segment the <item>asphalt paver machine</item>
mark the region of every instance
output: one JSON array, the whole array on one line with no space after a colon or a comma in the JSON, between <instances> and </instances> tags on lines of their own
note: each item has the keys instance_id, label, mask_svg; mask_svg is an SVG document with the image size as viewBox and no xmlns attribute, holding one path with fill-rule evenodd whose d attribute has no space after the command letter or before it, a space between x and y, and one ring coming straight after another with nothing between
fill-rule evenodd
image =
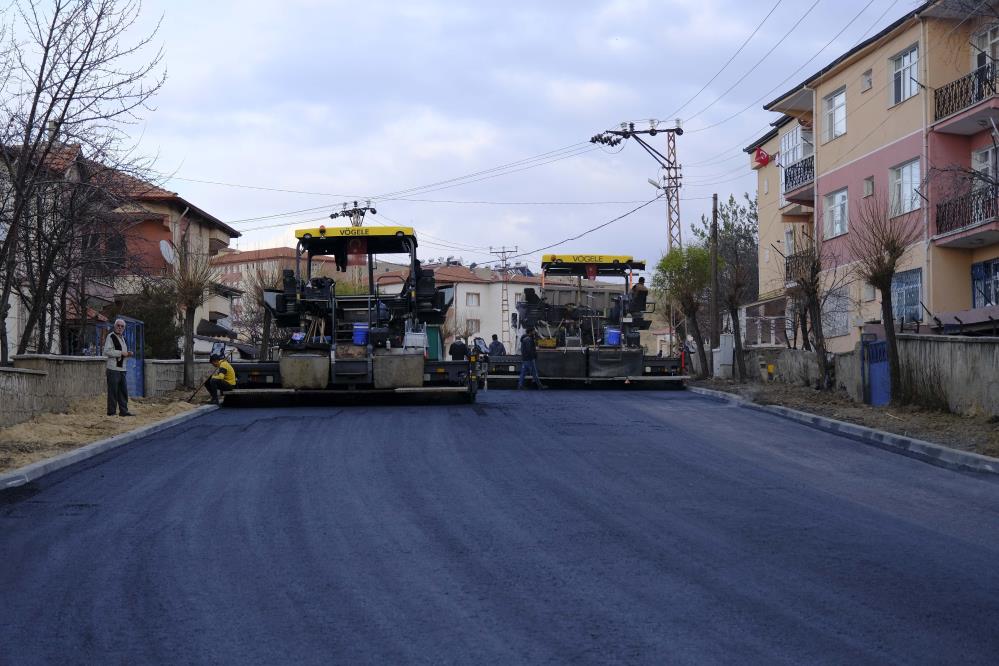
<instances>
[{"instance_id":1,"label":"asphalt paver machine","mask_svg":"<svg viewBox=\"0 0 999 666\"><path fill-rule=\"evenodd\" d=\"M646 262L629 256L592 254L543 255L541 269L541 294L535 293L532 288L525 289L525 299L517 304L518 324L521 333L530 328L535 331L538 355L537 363L540 376L549 386L629 386L647 388L682 386L685 379L681 359L647 355L641 343L641 331L651 328L655 303L648 301L648 293L644 286L636 288L635 273L646 269ZM519 356L489 357L489 382L498 387L508 385L520 368ZM620 291L612 294L606 307L587 305L583 279L620 283ZM567 286L575 286L576 297L572 301L556 303L555 292L565 293Z\"/></svg>"},{"instance_id":2,"label":"asphalt paver machine","mask_svg":"<svg viewBox=\"0 0 999 666\"><path fill-rule=\"evenodd\" d=\"M450 304L443 289L438 288L432 270L422 268L417 257L417 239L412 227L325 227L297 230L296 268L283 270L281 289L264 290L264 303L277 325L291 333L281 346L277 361L234 363L238 387L230 394L243 402L252 396L278 392L298 395L372 392L431 394L456 394L473 402L479 383L479 359L474 353L465 361L431 360L427 351L429 326L442 324ZM376 278L374 268L377 257L390 255L396 264L403 260L409 269ZM335 278L352 270L363 273L366 266L366 287L358 290L356 282ZM332 257L336 276L323 275L318 264L329 265L329 260L317 261L317 257Z\"/></svg>"}]
</instances>

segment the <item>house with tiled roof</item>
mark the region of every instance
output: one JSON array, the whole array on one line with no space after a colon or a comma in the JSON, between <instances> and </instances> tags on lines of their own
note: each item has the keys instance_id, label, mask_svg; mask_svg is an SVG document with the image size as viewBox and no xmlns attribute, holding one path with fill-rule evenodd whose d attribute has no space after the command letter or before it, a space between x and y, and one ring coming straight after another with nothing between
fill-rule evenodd
<instances>
[{"instance_id":1,"label":"house with tiled roof","mask_svg":"<svg viewBox=\"0 0 999 666\"><path fill-rule=\"evenodd\" d=\"M98 246L109 256L128 257L127 265L120 261L107 262L106 275L86 275L86 308L68 308L67 316L77 318L85 313L98 312L116 301L127 312L128 300L141 289L141 278L167 276L169 263L162 249L162 240L177 248L184 241L192 252L214 255L228 246L230 240L240 236L239 232L175 192L171 192L117 168L113 168L86 157L80 145L54 141L42 161L42 167L58 182L87 182L98 186L110 225L110 231ZM231 301L239 291L220 283L214 286L212 296L196 313L198 327L203 330L217 326L226 326L231 308ZM11 350L16 349L18 339L25 326L25 312L19 298L12 298L12 306L6 322ZM81 330L86 330L86 321L100 318L85 316ZM64 351L57 341L49 351ZM17 154L18 148L7 146L7 152ZM76 347L83 347L85 340L76 340Z\"/></svg>"}]
</instances>

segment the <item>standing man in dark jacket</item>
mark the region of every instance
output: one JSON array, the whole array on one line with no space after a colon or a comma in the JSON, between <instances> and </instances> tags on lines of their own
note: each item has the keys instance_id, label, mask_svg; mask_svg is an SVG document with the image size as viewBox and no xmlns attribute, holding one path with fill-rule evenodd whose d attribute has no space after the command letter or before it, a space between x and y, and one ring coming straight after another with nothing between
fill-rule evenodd
<instances>
[{"instance_id":1,"label":"standing man in dark jacket","mask_svg":"<svg viewBox=\"0 0 999 666\"><path fill-rule=\"evenodd\" d=\"M537 352L534 337L534 331L533 327L529 327L521 337L520 342L521 354L522 360L520 374L517 389L523 389L526 373L530 370L537 389L542 389L546 388L541 382L539 376L536 362L537 358Z\"/></svg>"},{"instance_id":2,"label":"standing man in dark jacket","mask_svg":"<svg viewBox=\"0 0 999 666\"><path fill-rule=\"evenodd\" d=\"M507 354L504 344L498 340L498 334L492 334L492 341L489 346L488 352L490 356L501 356Z\"/></svg>"},{"instance_id":3,"label":"standing man in dark jacket","mask_svg":"<svg viewBox=\"0 0 999 666\"><path fill-rule=\"evenodd\" d=\"M468 349L466 344L460 337L456 337L449 348L449 354L453 361L465 360L468 354Z\"/></svg>"}]
</instances>

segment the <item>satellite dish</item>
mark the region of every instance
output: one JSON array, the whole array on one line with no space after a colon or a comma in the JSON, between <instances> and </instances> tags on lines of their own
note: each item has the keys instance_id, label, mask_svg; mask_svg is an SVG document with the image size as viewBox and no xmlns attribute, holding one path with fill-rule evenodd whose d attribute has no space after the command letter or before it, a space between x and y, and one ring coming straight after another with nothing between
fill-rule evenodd
<instances>
[{"instance_id":1,"label":"satellite dish","mask_svg":"<svg viewBox=\"0 0 999 666\"><path fill-rule=\"evenodd\" d=\"M171 243L166 240L161 240L159 244L160 252L164 259L169 265L174 266L176 263L176 253Z\"/></svg>"}]
</instances>

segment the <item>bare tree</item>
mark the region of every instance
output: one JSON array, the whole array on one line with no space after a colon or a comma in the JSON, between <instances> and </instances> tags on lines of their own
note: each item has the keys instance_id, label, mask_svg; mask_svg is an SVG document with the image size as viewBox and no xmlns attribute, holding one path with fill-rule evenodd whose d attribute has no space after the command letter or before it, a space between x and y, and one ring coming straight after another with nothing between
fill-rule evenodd
<instances>
[{"instance_id":1,"label":"bare tree","mask_svg":"<svg viewBox=\"0 0 999 666\"><path fill-rule=\"evenodd\" d=\"M881 298L881 317L885 328L891 384L894 389L892 399L897 402L900 394L900 369L892 299L892 282L901 261L909 248L919 240L922 231L917 218L911 211L903 214L893 215L899 207L899 202L891 203L880 191L862 200L855 210L854 218L856 222L851 230L849 245L851 253L856 262L854 269L857 275L879 291Z\"/></svg>"},{"instance_id":2,"label":"bare tree","mask_svg":"<svg viewBox=\"0 0 999 666\"><path fill-rule=\"evenodd\" d=\"M212 284L217 281L221 271L212 261L207 249L198 248L188 234L190 227L189 223L176 250L176 260L169 277L176 294L178 311L183 321L184 352L184 383L189 388L193 388L194 382L193 372L194 357L193 348L196 310L203 305L209 296Z\"/></svg>"},{"instance_id":3,"label":"bare tree","mask_svg":"<svg viewBox=\"0 0 999 666\"><path fill-rule=\"evenodd\" d=\"M821 377L819 381L820 388L831 388L832 365L827 353L823 314L827 317L848 314L850 310L847 295L845 307L843 297L851 281L850 274L839 266L837 256L830 250L827 242L817 242L804 227L794 232L794 252L785 257L784 280L789 287L790 295L800 309L803 322L806 318L810 323L804 335L813 348ZM821 228L821 220L817 220L816 228Z\"/></svg>"},{"instance_id":4,"label":"bare tree","mask_svg":"<svg viewBox=\"0 0 999 666\"><path fill-rule=\"evenodd\" d=\"M270 289L277 289L281 287L283 270L292 266L280 264L276 267L267 267L259 264L250 274L248 280L243 283L246 290L240 312L235 319L238 332L244 335L249 342L259 345L259 359L268 360L271 342L276 332L272 319L272 312L264 305L264 291Z\"/></svg>"},{"instance_id":5,"label":"bare tree","mask_svg":"<svg viewBox=\"0 0 999 666\"><path fill-rule=\"evenodd\" d=\"M12 293L20 287L17 268L29 218L40 214L39 203L49 196L54 174L59 174L66 146L76 146L96 162L122 169L129 163L137 169L141 162L133 157L124 130L162 86L164 77L158 73L162 53L142 58L157 30L129 45L124 38L137 24L141 5L133 0L55 0L45 4L35 0L24 0L10 6L3 17L8 21L0 30L6 36L0 49L0 79L4 95L0 99L0 176L5 193L0 228L4 233L0 249L0 320L6 320ZM8 344L6 325L0 328L0 363L7 363ZM42 316L36 310L34 321Z\"/></svg>"}]
</instances>

